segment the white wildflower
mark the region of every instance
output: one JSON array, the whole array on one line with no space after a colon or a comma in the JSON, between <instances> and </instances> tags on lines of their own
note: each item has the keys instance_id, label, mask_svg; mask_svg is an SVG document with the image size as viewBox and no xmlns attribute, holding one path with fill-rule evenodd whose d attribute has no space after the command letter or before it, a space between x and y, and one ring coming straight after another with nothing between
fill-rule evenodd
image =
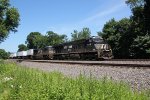
<instances>
[{"instance_id":1,"label":"white wildflower","mask_svg":"<svg viewBox=\"0 0 150 100\"><path fill-rule=\"evenodd\" d=\"M4 81L8 81L14 79L11 77L6 77L5 76Z\"/></svg>"},{"instance_id":2,"label":"white wildflower","mask_svg":"<svg viewBox=\"0 0 150 100\"><path fill-rule=\"evenodd\" d=\"M15 86L11 85L9 86L12 88Z\"/></svg>"},{"instance_id":3,"label":"white wildflower","mask_svg":"<svg viewBox=\"0 0 150 100\"><path fill-rule=\"evenodd\" d=\"M21 88L22 88L22 84L21 86L18 87Z\"/></svg>"}]
</instances>

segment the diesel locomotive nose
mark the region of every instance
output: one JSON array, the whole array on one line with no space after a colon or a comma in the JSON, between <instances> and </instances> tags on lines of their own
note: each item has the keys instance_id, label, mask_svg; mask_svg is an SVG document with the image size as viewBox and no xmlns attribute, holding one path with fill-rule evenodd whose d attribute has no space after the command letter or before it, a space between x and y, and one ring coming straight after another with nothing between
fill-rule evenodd
<instances>
[{"instance_id":1,"label":"diesel locomotive nose","mask_svg":"<svg viewBox=\"0 0 150 100\"><path fill-rule=\"evenodd\" d=\"M108 59L112 59L113 58L112 53L111 47L107 44L95 44L95 46L96 50L97 48L98 58Z\"/></svg>"}]
</instances>

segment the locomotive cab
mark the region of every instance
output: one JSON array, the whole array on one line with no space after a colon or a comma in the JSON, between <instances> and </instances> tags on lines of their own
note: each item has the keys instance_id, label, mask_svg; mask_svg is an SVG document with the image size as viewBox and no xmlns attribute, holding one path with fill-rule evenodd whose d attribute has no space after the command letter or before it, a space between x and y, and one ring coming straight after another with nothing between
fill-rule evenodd
<instances>
[{"instance_id":1,"label":"locomotive cab","mask_svg":"<svg viewBox=\"0 0 150 100\"><path fill-rule=\"evenodd\" d=\"M33 59L43 59L42 54L42 50L40 49L34 49L33 52Z\"/></svg>"},{"instance_id":2,"label":"locomotive cab","mask_svg":"<svg viewBox=\"0 0 150 100\"><path fill-rule=\"evenodd\" d=\"M97 50L98 59L112 59L113 57L111 48L109 44L100 37L98 36L93 36L92 39L93 42L96 50Z\"/></svg>"}]
</instances>

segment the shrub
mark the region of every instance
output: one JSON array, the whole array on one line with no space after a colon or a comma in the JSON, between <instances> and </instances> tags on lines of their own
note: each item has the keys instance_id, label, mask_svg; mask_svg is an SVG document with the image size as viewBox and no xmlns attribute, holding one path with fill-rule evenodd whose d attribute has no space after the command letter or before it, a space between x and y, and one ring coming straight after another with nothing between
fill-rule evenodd
<instances>
[{"instance_id":1,"label":"shrub","mask_svg":"<svg viewBox=\"0 0 150 100\"><path fill-rule=\"evenodd\" d=\"M4 49L0 49L0 59L6 59L10 56L9 55Z\"/></svg>"}]
</instances>

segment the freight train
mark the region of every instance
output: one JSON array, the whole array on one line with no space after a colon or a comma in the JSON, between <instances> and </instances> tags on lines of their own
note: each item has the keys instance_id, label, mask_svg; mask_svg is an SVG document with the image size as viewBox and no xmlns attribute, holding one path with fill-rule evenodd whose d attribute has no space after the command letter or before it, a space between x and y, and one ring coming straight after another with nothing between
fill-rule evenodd
<instances>
[{"instance_id":1,"label":"freight train","mask_svg":"<svg viewBox=\"0 0 150 100\"><path fill-rule=\"evenodd\" d=\"M87 39L82 39L74 41L63 43L51 46L46 46L45 48L41 49L30 49L26 51L21 51L16 53L12 53L10 56L10 58L31 59L56 59L60 60L69 59L81 59L85 60L90 59L88 60L97 59L95 60L104 59L113 59L112 50L109 44L104 40L101 37L97 36L93 36Z\"/></svg>"}]
</instances>

